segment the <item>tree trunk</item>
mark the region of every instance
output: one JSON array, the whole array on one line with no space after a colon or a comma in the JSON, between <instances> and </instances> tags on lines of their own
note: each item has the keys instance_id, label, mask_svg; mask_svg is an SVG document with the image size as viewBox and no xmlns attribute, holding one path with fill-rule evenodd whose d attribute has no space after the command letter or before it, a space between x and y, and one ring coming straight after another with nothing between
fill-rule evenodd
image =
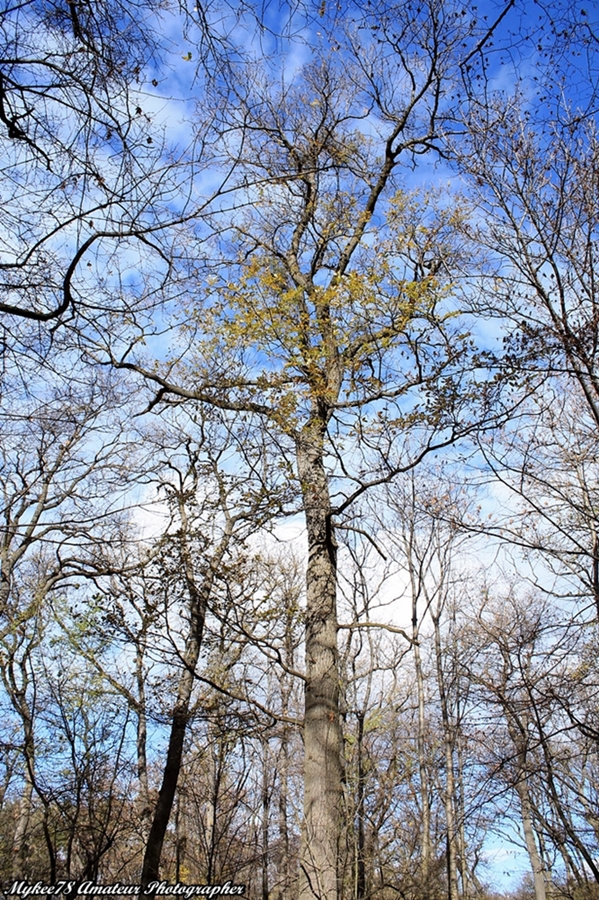
<instances>
[{"instance_id":1,"label":"tree trunk","mask_svg":"<svg viewBox=\"0 0 599 900\"><path fill-rule=\"evenodd\" d=\"M533 876L535 900L546 900L546 888L543 863L536 842L532 814L532 806L527 779L528 764L526 740L521 736L527 732L526 723L521 720L516 722L512 719L510 711L506 708L506 720L508 731L516 752L517 770L515 788L520 802L523 833Z\"/></svg>"},{"instance_id":2,"label":"tree trunk","mask_svg":"<svg viewBox=\"0 0 599 900\"><path fill-rule=\"evenodd\" d=\"M30 861L29 830L33 806L33 793L36 786L35 772L36 762L36 747L34 729L34 711L27 697L30 681L28 669L31 644L21 660L17 660L14 650L3 662L3 679L13 706L21 720L23 735L23 752L25 765L23 790L19 804L19 810L12 845L12 879L22 879L30 870ZM48 846L51 873L54 872L52 845Z\"/></svg>"},{"instance_id":3,"label":"tree trunk","mask_svg":"<svg viewBox=\"0 0 599 900\"><path fill-rule=\"evenodd\" d=\"M196 583L191 551L187 539L189 528L183 494L179 499L179 511L181 518L181 561L189 598L190 624L182 657L183 667L179 680L176 699L172 715L166 763L163 772L163 777L146 846L140 882L144 891L150 883L158 880L163 843L172 810L182 761L184 742L189 716L189 708L195 680L195 674L200 651L207 608L213 584L215 570L223 558L230 536L230 529L226 530L220 545L200 584Z\"/></svg>"},{"instance_id":4,"label":"tree trunk","mask_svg":"<svg viewBox=\"0 0 599 900\"><path fill-rule=\"evenodd\" d=\"M289 780L289 740L288 731L284 727L281 741L280 766L279 777L280 781L278 805L278 810L280 857L281 861L280 870L283 883L279 896L280 900L289 900L291 894L292 872L288 814Z\"/></svg>"},{"instance_id":5,"label":"tree trunk","mask_svg":"<svg viewBox=\"0 0 599 900\"><path fill-rule=\"evenodd\" d=\"M300 900L336 900L338 893L338 868L342 812L342 781L339 672L337 638L336 584L336 545L331 517L329 488L324 462L323 440L325 427L323 422L311 422L303 429L297 447L297 458L305 511L308 542L306 628L305 649L306 655L305 712L304 725L305 765L304 814L302 832L300 867Z\"/></svg>"},{"instance_id":6,"label":"tree trunk","mask_svg":"<svg viewBox=\"0 0 599 900\"><path fill-rule=\"evenodd\" d=\"M412 593L412 641L417 688L418 710L418 723L417 746L420 788L421 815L422 821L422 836L420 870L420 888L422 900L428 900L431 892L430 876L432 851L431 844L431 820L429 796L429 782L426 755L426 729L424 677L420 649L420 642L417 602L417 588L413 584Z\"/></svg>"},{"instance_id":7,"label":"tree trunk","mask_svg":"<svg viewBox=\"0 0 599 900\"><path fill-rule=\"evenodd\" d=\"M526 847L530 862L534 882L535 900L546 900L546 888L542 861L536 845L530 800L527 785L523 774L515 786L520 800L522 824Z\"/></svg>"},{"instance_id":8,"label":"tree trunk","mask_svg":"<svg viewBox=\"0 0 599 900\"><path fill-rule=\"evenodd\" d=\"M32 810L33 784L30 772L31 760L28 760L24 775L25 781L22 794L19 801L19 811L13 839L12 858L12 879L17 880L23 878L30 870L29 849L27 837L28 833Z\"/></svg>"},{"instance_id":9,"label":"tree trunk","mask_svg":"<svg viewBox=\"0 0 599 900\"><path fill-rule=\"evenodd\" d=\"M357 846L355 896L356 900L365 900L366 896L365 835L365 778L363 754L364 722L366 713L365 709L356 712L358 725L357 744L357 811L356 815L357 821Z\"/></svg>"},{"instance_id":10,"label":"tree trunk","mask_svg":"<svg viewBox=\"0 0 599 900\"><path fill-rule=\"evenodd\" d=\"M291 894L291 886L294 879L294 868L291 857L291 849L288 805L289 801L290 743L290 725L283 721L282 726L277 774L279 781L278 806L279 839L280 875L283 881L283 885L279 895L279 900L290 900ZM294 668L296 663L294 655L293 634L293 612L294 598L286 597L285 663L289 669ZM287 675L283 673L280 685L281 693L281 707L283 715L287 717L290 711L289 707L292 688Z\"/></svg>"},{"instance_id":11,"label":"tree trunk","mask_svg":"<svg viewBox=\"0 0 599 900\"><path fill-rule=\"evenodd\" d=\"M189 647L185 655L186 668L181 675L176 702L172 717L166 764L144 856L141 878L141 884L144 891L151 882L158 880L160 863L164 838L171 813L181 765L185 733L189 716L189 704L194 682L194 674L198 654L194 647Z\"/></svg>"},{"instance_id":12,"label":"tree trunk","mask_svg":"<svg viewBox=\"0 0 599 900\"><path fill-rule=\"evenodd\" d=\"M270 797L269 774L269 761L268 740L263 738L262 779L262 847L261 853L262 857L262 900L269 900L269 856L270 852L269 837Z\"/></svg>"},{"instance_id":13,"label":"tree trunk","mask_svg":"<svg viewBox=\"0 0 599 900\"><path fill-rule=\"evenodd\" d=\"M147 764L147 720L145 686L145 674L143 664L143 650L138 646L136 650L136 674L138 703L136 708L137 716L137 735L136 746L137 752L138 802L140 825L140 831L144 845L149 837L151 810Z\"/></svg>"},{"instance_id":14,"label":"tree trunk","mask_svg":"<svg viewBox=\"0 0 599 900\"><path fill-rule=\"evenodd\" d=\"M454 811L454 807L456 796L454 766L454 727L450 719L449 706L443 668L443 653L440 624L441 607L432 617L434 626L434 637L437 683L441 710L446 774L443 798L445 812L447 835L447 860L448 900L457 900L458 896L457 838ZM462 889L466 888L463 882Z\"/></svg>"}]
</instances>

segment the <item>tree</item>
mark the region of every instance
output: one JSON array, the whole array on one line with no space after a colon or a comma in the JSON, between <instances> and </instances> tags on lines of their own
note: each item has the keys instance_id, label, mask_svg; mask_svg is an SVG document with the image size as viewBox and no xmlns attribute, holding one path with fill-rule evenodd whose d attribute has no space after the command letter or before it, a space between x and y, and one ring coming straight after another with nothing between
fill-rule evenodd
<instances>
[{"instance_id":1,"label":"tree","mask_svg":"<svg viewBox=\"0 0 599 900\"><path fill-rule=\"evenodd\" d=\"M416 202L396 187L399 167L438 144L446 120L453 112L442 99L488 32L453 10L440 19L435 4L384 9L387 55L373 42L359 50L355 33L345 36L344 52L336 62L334 48L288 84L284 78L277 84L251 66L237 83L234 104L215 103L223 152L235 162L238 191L237 207L225 222L215 214L213 251L219 262L209 266L206 278L185 245L179 250L186 261L175 290L185 276L192 301L177 313L180 341L166 364L153 367L136 353L137 336L116 335L106 350L114 364L142 374L159 389L153 402L186 399L252 418L256 428L270 429L280 443L282 458L295 457L295 469L288 468L300 491L308 538L305 739L305 807L302 864L302 896L336 897L342 802L342 781L336 603L337 553L334 523L367 488L415 465L433 446L446 446L472 426L473 399L486 401L485 388L470 381L469 344L443 304L461 251L453 236L454 210ZM332 491L344 480L347 486L333 500ZM410 436L399 453L397 434ZM377 27L365 16L364 27Z\"/></svg>"},{"instance_id":2,"label":"tree","mask_svg":"<svg viewBox=\"0 0 599 900\"><path fill-rule=\"evenodd\" d=\"M5 9L0 30L0 150L3 160L3 228L5 235L2 263L4 300L0 304L0 313L18 318L47 323L72 313L71 279L82 256L104 233L117 237L135 230L134 220L146 206L152 191L142 184L157 162L148 129L149 121L139 105L139 82L158 46L152 18L159 4L109 2L98 7L59 0L28 0ZM65 247L75 244L76 250L66 257Z\"/></svg>"},{"instance_id":3,"label":"tree","mask_svg":"<svg viewBox=\"0 0 599 900\"><path fill-rule=\"evenodd\" d=\"M498 609L487 597L464 639L464 661L468 660L474 691L485 694L494 710L488 720L494 736L485 749L496 783L503 780L516 797L522 832L530 864L536 898L548 896L560 874L584 888L591 876L596 882L598 875L595 857L596 833L588 824L589 789L594 792L583 773L593 770L596 746L591 751L584 738L569 723L565 711L571 703L586 702L579 686L588 676L594 683L595 674L581 672L580 661L582 633L575 621L562 624L543 598L511 596L503 599Z\"/></svg>"},{"instance_id":4,"label":"tree","mask_svg":"<svg viewBox=\"0 0 599 900\"><path fill-rule=\"evenodd\" d=\"M40 775L39 733L43 731L38 704L46 679L40 671L40 647L48 644L49 601L58 589L75 588L82 579L98 577L112 567L110 543L119 533L129 500L122 496L129 477L127 463L133 454L118 419L126 412L118 386L111 378L97 377L93 384L65 385L58 379L45 384L30 382L26 393L12 379L5 379L5 401L1 420L2 442L0 569L0 653L2 657L4 688L18 724L19 739L12 737L23 760L18 772L22 785L17 825L13 839L13 867L26 872L32 864L27 849L33 845L35 797L44 805L41 825L48 852L50 876L56 876L56 853L48 818L54 808L52 789L45 790Z\"/></svg>"},{"instance_id":5,"label":"tree","mask_svg":"<svg viewBox=\"0 0 599 900\"><path fill-rule=\"evenodd\" d=\"M376 537L398 569L394 579L400 584L405 583L405 597L411 608L411 642L418 709L417 747L422 816L422 848L420 864L421 895L436 897L442 893L452 900L482 888L476 874L477 847L478 838L469 825L485 805L484 793L467 785L467 767L471 754L467 717L469 702L468 679L464 678L460 660L461 642L459 617L464 614L470 581L475 579L469 571L477 545L461 523L469 522L471 528L478 519L473 495L452 466L432 462L386 488L384 503L377 504L375 514L381 529ZM437 840L432 840L433 808L441 802L443 811L442 822L437 823ZM467 848L467 832L472 838L472 849Z\"/></svg>"},{"instance_id":6,"label":"tree","mask_svg":"<svg viewBox=\"0 0 599 900\"><path fill-rule=\"evenodd\" d=\"M236 683L244 685L247 692L246 706L259 721L259 746L255 768L263 771L260 785L262 828L260 848L262 865L260 890L264 899L269 896L291 897L297 885L298 847L296 824L299 814L297 803L302 750L301 731L301 712L304 677L301 655L303 619L303 560L287 547L276 552L259 546L258 552L250 558L241 578L242 600L232 596L219 617L226 645L235 644L240 650L235 676Z\"/></svg>"},{"instance_id":7,"label":"tree","mask_svg":"<svg viewBox=\"0 0 599 900\"><path fill-rule=\"evenodd\" d=\"M0 549L0 612L3 628L10 631L15 622L25 621L36 613L48 592L69 577L101 571L108 564L103 556L111 528L119 527L119 513L127 503L123 501L119 511L118 500L127 481L126 459L130 450L116 411L125 412L122 395L110 379L97 378L91 385L30 385L31 396L14 390L7 395L2 417L2 531ZM26 583L28 566L37 559L38 584Z\"/></svg>"},{"instance_id":8,"label":"tree","mask_svg":"<svg viewBox=\"0 0 599 900\"><path fill-rule=\"evenodd\" d=\"M517 419L495 434L484 436L479 442L484 461L486 479L490 472L499 489L507 489L509 500L504 509L495 511L485 524L487 534L494 534L514 567L537 588L552 595L562 604L567 600L569 608L587 618L596 618L599 611L599 565L597 535L597 501L596 484L597 433L582 396L568 392L563 383L539 386L531 399L521 405Z\"/></svg>"},{"instance_id":9,"label":"tree","mask_svg":"<svg viewBox=\"0 0 599 900\"><path fill-rule=\"evenodd\" d=\"M24 258L16 247L6 269L14 296L3 311L22 318L48 322L76 311L69 331L92 364L110 364L143 376L155 392L147 397L150 409L190 401L209 411L259 451L251 460L251 474L263 491L273 483L302 507L308 542L305 630L305 780L300 897L337 898L344 810L337 600L339 526L351 527L354 502L367 491L413 468L434 448L447 446L488 419L496 390L470 340L453 290L465 267L463 217L445 197L414 199L407 186L411 166L449 155L448 136L474 120L472 97L486 97L490 40L509 50L514 41L505 27L516 2L509 0L481 22L459 4L434 2L394 4L380 1L357 10L345 29L326 3L318 8L320 29L306 32L315 60L295 70L289 60L277 71L264 64L260 50L203 87L208 113L194 117L189 152L168 157L165 142L157 156L144 152L158 143L145 129L143 107L131 117L126 94L118 134L123 157L111 156L103 173L96 163L102 154L81 152L79 134L90 135L89 119L77 120L74 143L58 132L57 143L68 162L84 160L88 187L79 188L50 172L43 186L44 215L27 224L36 233ZM160 845L171 810L213 572L195 566L184 524L168 545L183 573L189 626L172 735L174 744L144 881L157 873ZM61 26L53 40L66 41L67 76L73 78L71 35L81 44L88 75L111 55L98 55L99 35L106 36L105 21L55 4ZM17 149L40 155L13 97L5 95L4 122ZM171 490L183 523L187 490L184 477ZM42 283L50 285L41 306L21 289ZM56 215L48 198L73 189L73 211L61 200ZM261 465L275 457L278 474L262 478ZM24 173L20 158L13 165L16 182ZM129 158L123 134L135 152ZM30 264L29 282L20 274Z\"/></svg>"},{"instance_id":10,"label":"tree","mask_svg":"<svg viewBox=\"0 0 599 900\"><path fill-rule=\"evenodd\" d=\"M596 378L596 354L597 312L593 286L595 275L595 247L597 238L596 185L596 138L588 122L594 110L577 107L576 100L566 97L547 123L539 122L538 133L529 125L530 113L517 93L474 115L471 124L471 161L466 169L476 179L476 196L488 227L480 233L495 262L491 275L496 286L497 312L508 317L513 329L507 345L516 363L531 374L563 376L582 392L595 423L599 425L599 388Z\"/></svg>"},{"instance_id":11,"label":"tree","mask_svg":"<svg viewBox=\"0 0 599 900\"><path fill-rule=\"evenodd\" d=\"M173 453L164 463L165 475L158 475L170 511L171 521L158 549L162 574L160 592L165 592L165 604L170 596L180 598L184 627L180 640L175 643L181 667L178 675L163 776L145 849L141 880L144 888L158 880L162 847L173 805L182 762L185 736L191 714L191 702L207 616L220 582L230 578L235 559L248 535L269 520L276 501L276 478L270 482L266 460L262 460L262 473L254 478L252 470L231 475L226 470L226 462L235 433L232 427L223 431L216 416L211 421L198 415L192 424L197 428L198 443L186 436L179 460ZM250 457L251 449L246 446L245 453Z\"/></svg>"},{"instance_id":12,"label":"tree","mask_svg":"<svg viewBox=\"0 0 599 900\"><path fill-rule=\"evenodd\" d=\"M468 137L458 161L470 184L476 216L465 229L487 256L481 277L485 314L500 319L504 348L496 353L496 364L514 373L514 388L522 396L533 394L532 402L523 405L520 422L497 439L488 459L496 474L524 498L532 527L515 529L514 542L543 551L548 565L570 570L585 587L599 615L597 519L592 470L599 419L599 383L597 379L598 315L595 287L598 226L596 198L597 185L596 84L597 56L596 21L584 10L579 18L567 14L562 31L554 26L539 38L542 52L535 62L535 80L518 82L513 91L496 92L490 102L473 105L468 122Z\"/></svg>"}]
</instances>

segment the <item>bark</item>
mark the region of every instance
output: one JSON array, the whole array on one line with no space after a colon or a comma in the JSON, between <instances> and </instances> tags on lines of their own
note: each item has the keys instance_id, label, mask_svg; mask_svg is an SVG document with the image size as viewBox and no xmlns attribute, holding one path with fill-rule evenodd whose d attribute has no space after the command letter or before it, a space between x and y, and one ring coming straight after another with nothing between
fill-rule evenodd
<instances>
[{"instance_id":1,"label":"bark","mask_svg":"<svg viewBox=\"0 0 599 900\"><path fill-rule=\"evenodd\" d=\"M277 772L279 781L278 804L278 825L281 862L280 871L283 882L279 896L281 900L289 900L291 893L291 886L294 879L294 868L291 857L291 849L289 815L288 809L289 803L290 744L291 738L291 732L288 724L283 720L281 735L281 739ZM293 643L293 598L286 598L285 664L289 669L293 669L296 665ZM283 673L281 683L281 707L284 718L289 715L290 709L291 685L287 675Z\"/></svg>"},{"instance_id":2,"label":"bark","mask_svg":"<svg viewBox=\"0 0 599 900\"><path fill-rule=\"evenodd\" d=\"M190 667L186 669L180 680L176 704L173 712L166 764L144 856L141 878L143 892L151 882L158 880L160 863L164 838L171 813L181 765L184 741L189 715L189 703L193 686L193 675L191 668L195 669L197 658L194 647L190 647L184 661L185 665Z\"/></svg>"},{"instance_id":3,"label":"bark","mask_svg":"<svg viewBox=\"0 0 599 900\"><path fill-rule=\"evenodd\" d=\"M297 460L303 495L308 541L306 616L306 666L304 731L305 763L304 813L300 859L300 900L336 900L338 894L339 864L342 812L342 781L339 672L337 638L336 581L336 545L331 515L329 488L324 462L323 440L325 427L323 422L311 421L303 429L297 445Z\"/></svg>"},{"instance_id":4,"label":"bark","mask_svg":"<svg viewBox=\"0 0 599 900\"><path fill-rule=\"evenodd\" d=\"M546 900L546 889L543 864L535 840L535 832L532 817L532 807L526 776L526 751L518 737L513 726L508 726L517 749L518 761L518 779L515 787L520 801L522 824L525 842L533 876L535 896L535 900Z\"/></svg>"},{"instance_id":5,"label":"bark","mask_svg":"<svg viewBox=\"0 0 599 900\"><path fill-rule=\"evenodd\" d=\"M21 660L17 660L14 649L9 655L8 659L3 660L3 680L14 708L21 720L23 739L23 753L25 765L23 790L19 804L19 810L12 843L12 871L13 879L22 879L29 869L30 853L29 830L33 805L33 793L36 788L35 772L36 766L36 746L34 728L34 711L27 696L30 685L29 664L30 644ZM52 846L48 845L50 868L54 872Z\"/></svg>"},{"instance_id":6,"label":"bark","mask_svg":"<svg viewBox=\"0 0 599 900\"><path fill-rule=\"evenodd\" d=\"M136 705L137 721L137 737L136 741L137 757L137 770L139 795L138 799L140 823L140 831L145 844L149 836L151 809L147 765L147 722L145 688L145 673L143 665L143 649L138 645L136 653L136 675L138 704Z\"/></svg>"},{"instance_id":7,"label":"bark","mask_svg":"<svg viewBox=\"0 0 599 900\"><path fill-rule=\"evenodd\" d=\"M284 729L281 741L280 766L279 776L280 780L278 805L279 817L278 815L280 853L282 862L280 867L283 881L283 885L280 894L281 900L289 900L291 891L292 873L288 813L289 783L289 738L287 729Z\"/></svg>"},{"instance_id":8,"label":"bark","mask_svg":"<svg viewBox=\"0 0 599 900\"><path fill-rule=\"evenodd\" d=\"M217 857L219 840L221 833L218 828L217 821L221 796L221 787L225 773L226 759L226 751L222 737L215 733L211 743L211 751L212 773L209 802L207 813L206 836L207 859L206 864L206 879L209 884L218 876L219 861Z\"/></svg>"},{"instance_id":9,"label":"bark","mask_svg":"<svg viewBox=\"0 0 599 900\"><path fill-rule=\"evenodd\" d=\"M418 709L418 725L417 746L419 771L422 826L422 839L420 869L420 889L422 893L422 900L427 900L430 895L431 848L430 823L429 783L426 756L426 729L424 675L423 673L419 639L419 627L417 609L417 591L413 585L412 612L412 636L417 687Z\"/></svg>"},{"instance_id":10,"label":"bark","mask_svg":"<svg viewBox=\"0 0 599 900\"><path fill-rule=\"evenodd\" d=\"M175 823L176 847L175 870L175 881L178 883L185 879L183 874L184 870L187 846L187 838L186 819L184 814L182 814L182 808L185 804L185 799L179 795L177 803Z\"/></svg>"},{"instance_id":11,"label":"bark","mask_svg":"<svg viewBox=\"0 0 599 900\"><path fill-rule=\"evenodd\" d=\"M270 799L269 772L269 764L268 741L263 740L262 781L262 879L262 900L269 900L269 856L270 852L269 837Z\"/></svg>"},{"instance_id":12,"label":"bark","mask_svg":"<svg viewBox=\"0 0 599 900\"><path fill-rule=\"evenodd\" d=\"M357 847L355 900L365 900L366 896L365 836L365 778L363 754L364 750L363 746L365 710L359 710L357 714L358 731L357 738Z\"/></svg>"},{"instance_id":13,"label":"bark","mask_svg":"<svg viewBox=\"0 0 599 900\"><path fill-rule=\"evenodd\" d=\"M533 876L535 900L546 900L546 881L543 861L537 842L533 820L533 807L527 778L531 769L528 750L528 728L529 722L527 714L519 714L509 708L507 699L502 695L507 681L504 675L504 683L501 688L503 705L506 718L507 729L515 750L516 776L515 789L520 802L522 826L527 851ZM506 660L506 651L503 649L504 660Z\"/></svg>"},{"instance_id":14,"label":"bark","mask_svg":"<svg viewBox=\"0 0 599 900\"><path fill-rule=\"evenodd\" d=\"M461 882L461 895L466 900L470 895L470 881L476 890L482 893L482 888L475 878L474 873L469 872L465 825L464 780L464 756L461 730L459 728L456 743L456 755L457 771L455 799L456 803L456 813L459 825L457 835L458 841L459 866Z\"/></svg>"},{"instance_id":15,"label":"bark","mask_svg":"<svg viewBox=\"0 0 599 900\"><path fill-rule=\"evenodd\" d=\"M216 850L216 812L218 804L218 788L217 784L218 772L217 764L213 757L214 770L209 800L206 811L205 826L206 864L206 882L211 884Z\"/></svg>"},{"instance_id":16,"label":"bark","mask_svg":"<svg viewBox=\"0 0 599 900\"><path fill-rule=\"evenodd\" d=\"M447 861L448 895L449 900L457 900L458 896L457 837L454 810L456 794L454 766L454 728L450 717L448 700L443 669L443 649L441 643L440 610L432 616L434 627L434 638L437 678L442 720L446 776L444 795L444 804L447 833Z\"/></svg>"},{"instance_id":17,"label":"bark","mask_svg":"<svg viewBox=\"0 0 599 900\"><path fill-rule=\"evenodd\" d=\"M26 748L27 760L24 776L25 782L19 804L19 811L13 839L12 858L12 878L16 880L21 879L29 870L29 848L27 838L32 810L33 791L34 787L31 772L33 764L33 748Z\"/></svg>"}]
</instances>

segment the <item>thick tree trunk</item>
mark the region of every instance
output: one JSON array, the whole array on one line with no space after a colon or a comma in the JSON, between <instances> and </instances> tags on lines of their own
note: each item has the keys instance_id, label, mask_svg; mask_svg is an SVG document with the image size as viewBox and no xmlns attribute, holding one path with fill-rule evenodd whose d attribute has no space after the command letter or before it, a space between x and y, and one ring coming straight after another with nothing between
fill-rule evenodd
<instances>
[{"instance_id":1,"label":"thick tree trunk","mask_svg":"<svg viewBox=\"0 0 599 900\"><path fill-rule=\"evenodd\" d=\"M31 753L31 759L28 760L24 775L24 787L19 803L19 810L13 839L12 856L12 877L15 880L21 879L30 872L29 848L27 836L32 812L33 782L31 776L31 772L33 753Z\"/></svg>"},{"instance_id":2,"label":"thick tree trunk","mask_svg":"<svg viewBox=\"0 0 599 900\"><path fill-rule=\"evenodd\" d=\"M305 645L306 665L304 737L305 746L304 807L300 867L300 900L336 900L338 893L338 868L342 814L342 779L339 675L337 637L336 584L336 546L332 522L328 481L325 469L323 447L324 424L312 422L303 429L297 448L298 468L302 486L308 541L306 629Z\"/></svg>"}]
</instances>

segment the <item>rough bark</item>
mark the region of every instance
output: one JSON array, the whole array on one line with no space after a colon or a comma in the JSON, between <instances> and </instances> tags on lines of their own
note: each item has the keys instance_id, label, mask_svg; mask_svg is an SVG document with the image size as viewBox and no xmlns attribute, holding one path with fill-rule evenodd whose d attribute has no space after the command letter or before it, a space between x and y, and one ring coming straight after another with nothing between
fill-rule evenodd
<instances>
[{"instance_id":1,"label":"rough bark","mask_svg":"<svg viewBox=\"0 0 599 900\"><path fill-rule=\"evenodd\" d=\"M311 422L304 428L298 441L297 456L304 503L308 544L305 650L306 654L305 714L304 726L305 764L304 814L300 858L300 900L336 900L338 893L339 854L342 814L342 781L339 673L337 640L336 575L336 545L332 520L328 481L325 468L323 447L324 423Z\"/></svg>"},{"instance_id":2,"label":"rough bark","mask_svg":"<svg viewBox=\"0 0 599 900\"><path fill-rule=\"evenodd\" d=\"M19 803L19 808L16 826L13 838L12 857L12 877L15 881L21 878L29 871L29 858L28 833L32 810L33 791L34 787L31 775L33 767L33 744L26 740L25 753L27 757L27 763L24 774L24 787Z\"/></svg>"}]
</instances>

